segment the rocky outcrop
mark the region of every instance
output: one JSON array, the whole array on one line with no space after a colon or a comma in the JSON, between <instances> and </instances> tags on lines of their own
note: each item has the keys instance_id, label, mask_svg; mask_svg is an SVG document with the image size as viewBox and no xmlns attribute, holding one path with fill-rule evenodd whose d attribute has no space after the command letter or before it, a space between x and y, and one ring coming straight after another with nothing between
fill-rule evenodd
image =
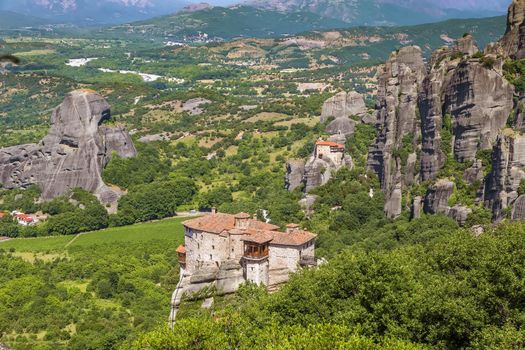
<instances>
[{"instance_id":1,"label":"rocky outcrop","mask_svg":"<svg viewBox=\"0 0 525 350\"><path fill-rule=\"evenodd\" d=\"M512 219L515 220L524 220L525 218L525 195L522 195L518 197L514 203L512 211Z\"/></svg>"},{"instance_id":2,"label":"rocky outcrop","mask_svg":"<svg viewBox=\"0 0 525 350\"><path fill-rule=\"evenodd\" d=\"M507 26L505 34L499 45L505 55L514 59L520 59L525 58L525 0L514 0L508 9Z\"/></svg>"},{"instance_id":3,"label":"rocky outcrop","mask_svg":"<svg viewBox=\"0 0 525 350\"><path fill-rule=\"evenodd\" d=\"M504 209L513 204L518 198L518 190L521 182L525 177L525 171L523 170L525 166L525 135L521 135L509 130L505 130L504 134L498 137L493 149L492 162L492 170L486 181L484 197L485 197L485 206L492 209L495 221L504 217L503 213ZM520 211L515 215L520 216Z\"/></svg>"},{"instance_id":4,"label":"rocky outcrop","mask_svg":"<svg viewBox=\"0 0 525 350\"><path fill-rule=\"evenodd\" d=\"M291 160L287 162L286 167L285 183L285 187L288 191L292 191L302 186L304 178L305 172L305 166L304 161L300 160Z\"/></svg>"},{"instance_id":5,"label":"rocky outcrop","mask_svg":"<svg viewBox=\"0 0 525 350\"><path fill-rule=\"evenodd\" d=\"M338 169L327 160L318 158L312 158L306 163L305 170L304 180L305 184L305 190L307 193L313 189L317 187L321 186L325 184L331 179L333 170L334 171Z\"/></svg>"},{"instance_id":6,"label":"rocky outcrop","mask_svg":"<svg viewBox=\"0 0 525 350\"><path fill-rule=\"evenodd\" d=\"M339 135L337 134L344 135L345 139L349 137L354 134L356 126L356 122L350 118L342 117L334 120L327 125L326 130L330 135Z\"/></svg>"},{"instance_id":7,"label":"rocky outcrop","mask_svg":"<svg viewBox=\"0 0 525 350\"><path fill-rule=\"evenodd\" d=\"M444 113L449 113L452 117L453 134L455 139L453 149L455 158L460 162L475 160L477 151L481 149L490 149L500 131L504 127L513 108L513 87L503 77L501 72L475 59L462 61L453 72L445 87L444 96Z\"/></svg>"},{"instance_id":8,"label":"rocky outcrop","mask_svg":"<svg viewBox=\"0 0 525 350\"><path fill-rule=\"evenodd\" d=\"M368 120L369 116L367 110L363 97L358 93L353 91L351 92L341 92L330 98L323 104L321 116L321 122L327 122L330 118L334 118L327 126L326 131L332 136L330 139L335 142L344 143L347 138L354 134L356 125L356 122L352 118Z\"/></svg>"},{"instance_id":9,"label":"rocky outcrop","mask_svg":"<svg viewBox=\"0 0 525 350\"><path fill-rule=\"evenodd\" d=\"M42 194L41 199L45 201L50 200L67 192L71 189L79 187L96 194L103 203L110 203L119 198L120 194L104 184L101 177L102 169L109 161L114 152L122 157L134 157L136 152L129 134L120 127L108 127L100 124L110 116L110 109L106 100L98 94L88 91L75 91L67 95L62 104L55 109L52 115L52 124L48 135L38 144L22 145L0 149L0 181L5 188L23 188L35 184L41 188Z\"/></svg>"},{"instance_id":10,"label":"rocky outcrop","mask_svg":"<svg viewBox=\"0 0 525 350\"><path fill-rule=\"evenodd\" d=\"M472 212L472 209L469 208L464 206L456 205L452 207L450 207L448 212L448 216L456 221L460 226L464 226L466 224L468 217Z\"/></svg>"},{"instance_id":11,"label":"rocky outcrop","mask_svg":"<svg viewBox=\"0 0 525 350\"><path fill-rule=\"evenodd\" d=\"M201 291L206 288L210 289L215 287L219 294L231 294L238 290L239 286L245 282L243 272L243 268L237 261L227 260L222 263L219 267L212 265L208 266L204 266L190 275L184 275L178 288L179 290L177 304L178 305L184 294L190 298L193 294Z\"/></svg>"},{"instance_id":12,"label":"rocky outcrop","mask_svg":"<svg viewBox=\"0 0 525 350\"><path fill-rule=\"evenodd\" d=\"M466 35L456 41L455 50L460 52L464 54L465 55L471 56L479 52L479 49L472 35L470 34L466 34Z\"/></svg>"},{"instance_id":13,"label":"rocky outcrop","mask_svg":"<svg viewBox=\"0 0 525 350\"><path fill-rule=\"evenodd\" d=\"M330 98L323 104L321 116L321 122L326 122L331 116L335 119L342 118L348 118L355 116L364 117L367 113L367 109L362 95L354 91L349 92L341 92Z\"/></svg>"},{"instance_id":14,"label":"rocky outcrop","mask_svg":"<svg viewBox=\"0 0 525 350\"><path fill-rule=\"evenodd\" d=\"M424 202L424 212L428 214L448 214L450 208L448 204L449 200L452 195L454 191L454 183L450 181L446 180L440 180L434 186L430 186L425 197Z\"/></svg>"},{"instance_id":15,"label":"rocky outcrop","mask_svg":"<svg viewBox=\"0 0 525 350\"><path fill-rule=\"evenodd\" d=\"M421 49L417 47L412 46L403 48L397 52L393 53L380 73L376 119L378 123L378 135L374 143L369 147L368 168L378 175L386 198L385 213L390 217L397 217L401 211L401 198L400 194L405 186L412 185L411 181L416 178L416 173L407 174L406 160L401 158L398 151L409 146L411 153L415 152L420 133L418 110L417 104L419 87L424 78L426 70L423 60Z\"/></svg>"}]
</instances>

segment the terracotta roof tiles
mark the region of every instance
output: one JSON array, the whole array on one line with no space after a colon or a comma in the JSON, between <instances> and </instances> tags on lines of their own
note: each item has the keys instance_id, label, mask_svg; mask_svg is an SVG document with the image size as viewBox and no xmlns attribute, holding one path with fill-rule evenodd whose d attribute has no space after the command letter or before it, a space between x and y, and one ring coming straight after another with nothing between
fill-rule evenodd
<instances>
[{"instance_id":1,"label":"terracotta roof tiles","mask_svg":"<svg viewBox=\"0 0 525 350\"><path fill-rule=\"evenodd\" d=\"M203 231L211 233L220 234L224 231L227 231L235 229L235 215L220 213L213 214L204 216L183 222L183 225L191 229ZM278 229L278 226L277 226L252 219L249 219L248 228L273 231Z\"/></svg>"}]
</instances>

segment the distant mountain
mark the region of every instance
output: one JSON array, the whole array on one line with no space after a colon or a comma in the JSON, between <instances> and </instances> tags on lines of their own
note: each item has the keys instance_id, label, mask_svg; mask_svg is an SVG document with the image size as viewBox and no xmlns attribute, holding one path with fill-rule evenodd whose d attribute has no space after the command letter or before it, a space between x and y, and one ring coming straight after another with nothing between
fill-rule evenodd
<instances>
[{"instance_id":1,"label":"distant mountain","mask_svg":"<svg viewBox=\"0 0 525 350\"><path fill-rule=\"evenodd\" d=\"M405 0L283 0L252 0L247 3L260 8L288 13L308 11L326 17L338 19L353 25L408 25L434 22L454 18L463 18L486 17L503 14L509 0L473 0L465 1Z\"/></svg>"},{"instance_id":2,"label":"distant mountain","mask_svg":"<svg viewBox=\"0 0 525 350\"><path fill-rule=\"evenodd\" d=\"M90 25L113 24L146 19L174 12L189 4L187 0L19 0L15 1L0 1L0 10L7 10L30 16L35 16L51 20L62 23L69 23L77 25Z\"/></svg>"},{"instance_id":3,"label":"distant mountain","mask_svg":"<svg viewBox=\"0 0 525 350\"><path fill-rule=\"evenodd\" d=\"M36 27L45 25L53 23L49 20L31 16L21 14L10 11L0 11L0 30L19 28L28 27Z\"/></svg>"},{"instance_id":4,"label":"distant mountain","mask_svg":"<svg viewBox=\"0 0 525 350\"><path fill-rule=\"evenodd\" d=\"M283 13L246 6L236 6L231 8L219 7L209 7L196 11L182 11L173 15L159 17L154 19L106 28L99 31L105 35L112 35L119 38L144 38L162 40L181 40L186 37L193 37L201 35L210 40L221 38L225 40L242 37L276 37L286 34L294 34L305 31L349 26L345 22L335 19L324 18L312 13Z\"/></svg>"}]
</instances>

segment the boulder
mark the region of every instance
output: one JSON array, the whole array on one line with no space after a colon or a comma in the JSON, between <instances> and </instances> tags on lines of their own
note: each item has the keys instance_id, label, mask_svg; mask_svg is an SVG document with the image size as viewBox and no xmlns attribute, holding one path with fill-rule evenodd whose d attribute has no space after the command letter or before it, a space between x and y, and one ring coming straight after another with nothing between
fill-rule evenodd
<instances>
[{"instance_id":1,"label":"boulder","mask_svg":"<svg viewBox=\"0 0 525 350\"><path fill-rule=\"evenodd\" d=\"M345 117L339 117L330 122L326 128L327 132L332 135L344 135L345 139L353 135L355 131L356 123L355 121L349 118Z\"/></svg>"},{"instance_id":2,"label":"boulder","mask_svg":"<svg viewBox=\"0 0 525 350\"><path fill-rule=\"evenodd\" d=\"M216 280L219 274L219 268L215 266L207 266L203 267L196 271L191 275L190 282L192 284L197 284L213 282Z\"/></svg>"},{"instance_id":3,"label":"boulder","mask_svg":"<svg viewBox=\"0 0 525 350\"><path fill-rule=\"evenodd\" d=\"M245 282L243 268L238 261L228 260L221 264L217 278L216 285L217 289L220 293L229 294L233 293L238 290L240 285Z\"/></svg>"},{"instance_id":4,"label":"boulder","mask_svg":"<svg viewBox=\"0 0 525 350\"><path fill-rule=\"evenodd\" d=\"M450 181L446 180L439 180L435 185L431 186L428 190L424 200L424 212L428 214L444 214L448 215L450 208L448 204L449 199L452 195L454 191L454 183Z\"/></svg>"},{"instance_id":5,"label":"boulder","mask_svg":"<svg viewBox=\"0 0 525 350\"><path fill-rule=\"evenodd\" d=\"M303 209L308 217L310 217L313 213L313 207L318 197L317 195L306 194L299 202L299 204Z\"/></svg>"},{"instance_id":6,"label":"boulder","mask_svg":"<svg viewBox=\"0 0 525 350\"><path fill-rule=\"evenodd\" d=\"M111 127L100 125L104 120L110 117L109 105L103 97L91 91L79 90L68 94L62 104L55 109L52 115L52 123L48 135L38 144L31 144L16 146L0 149L0 181L4 188L24 188L34 184L38 185L42 191L41 199L47 201L66 193L71 189L79 187L95 194L105 204L111 203L120 197L120 193L105 185L101 177L102 170L109 161L114 152L122 157L133 157L136 153L131 137L120 127Z\"/></svg>"},{"instance_id":7,"label":"boulder","mask_svg":"<svg viewBox=\"0 0 525 350\"><path fill-rule=\"evenodd\" d=\"M287 162L286 167L285 183L285 187L288 191L292 191L302 186L305 173L305 166L304 161L300 160L291 160Z\"/></svg>"},{"instance_id":8,"label":"boulder","mask_svg":"<svg viewBox=\"0 0 525 350\"><path fill-rule=\"evenodd\" d=\"M305 169L305 192L309 193L308 192L313 189L317 187L321 186L325 184L331 179L333 170L336 170L332 163L324 159L317 158L313 158L306 164Z\"/></svg>"},{"instance_id":9,"label":"boulder","mask_svg":"<svg viewBox=\"0 0 525 350\"><path fill-rule=\"evenodd\" d=\"M418 219L422 216L421 215L423 208L423 200L421 196L417 196L413 198L411 209L411 219Z\"/></svg>"},{"instance_id":10,"label":"boulder","mask_svg":"<svg viewBox=\"0 0 525 350\"><path fill-rule=\"evenodd\" d=\"M520 195L516 200L513 205L512 214L512 219L515 220L524 220L525 218L525 195Z\"/></svg>"},{"instance_id":11,"label":"boulder","mask_svg":"<svg viewBox=\"0 0 525 350\"><path fill-rule=\"evenodd\" d=\"M331 117L336 118L343 118L347 119L353 116L365 116L367 112L367 109L362 95L354 91L349 92L341 92L330 98L323 104L321 116L321 122L326 122Z\"/></svg>"},{"instance_id":12,"label":"boulder","mask_svg":"<svg viewBox=\"0 0 525 350\"><path fill-rule=\"evenodd\" d=\"M460 226L464 226L468 217L472 212L472 209L462 206L458 205L456 205L449 209L448 216L456 221Z\"/></svg>"},{"instance_id":13,"label":"boulder","mask_svg":"<svg viewBox=\"0 0 525 350\"><path fill-rule=\"evenodd\" d=\"M463 37L457 40L456 43L456 50L466 55L471 56L479 52L479 48L478 48L472 35L468 34Z\"/></svg>"}]
</instances>

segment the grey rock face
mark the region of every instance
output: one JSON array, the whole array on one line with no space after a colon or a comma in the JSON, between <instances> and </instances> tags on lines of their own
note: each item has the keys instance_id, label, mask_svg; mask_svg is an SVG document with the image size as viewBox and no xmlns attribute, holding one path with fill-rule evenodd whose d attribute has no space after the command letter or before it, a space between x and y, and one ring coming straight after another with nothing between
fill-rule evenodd
<instances>
[{"instance_id":1,"label":"grey rock face","mask_svg":"<svg viewBox=\"0 0 525 350\"><path fill-rule=\"evenodd\" d=\"M417 219L421 217L421 215L423 208L423 201L422 197L418 196L417 196L413 198L413 200L411 210L411 218L413 219Z\"/></svg>"},{"instance_id":2,"label":"grey rock face","mask_svg":"<svg viewBox=\"0 0 525 350\"><path fill-rule=\"evenodd\" d=\"M221 264L216 283L217 289L220 293L228 294L233 293L238 290L240 285L245 282L242 266L237 261L229 260L231 261L226 261Z\"/></svg>"},{"instance_id":3,"label":"grey rock face","mask_svg":"<svg viewBox=\"0 0 525 350\"><path fill-rule=\"evenodd\" d=\"M299 187L303 185L303 183L305 172L305 166L304 161L300 160L291 160L286 164L285 187L288 191L292 191Z\"/></svg>"},{"instance_id":4,"label":"grey rock face","mask_svg":"<svg viewBox=\"0 0 525 350\"><path fill-rule=\"evenodd\" d=\"M330 98L323 104L321 116L321 122L326 122L330 117L339 118L349 118L352 116L364 116L367 112L366 106L362 95L353 91L351 92L341 92Z\"/></svg>"},{"instance_id":5,"label":"grey rock face","mask_svg":"<svg viewBox=\"0 0 525 350\"><path fill-rule=\"evenodd\" d=\"M63 103L55 109L52 115L52 124L48 135L38 144L33 144L17 146L0 149L0 181L5 188L20 188L36 184L42 189L42 200L50 200L67 192L73 188L80 187L97 195L102 202L109 203L121 195L104 184L101 177L102 169L110 159L113 152L123 157L134 157L136 152L130 137L121 127L112 127L100 126L101 122L110 116L109 105L103 97L95 93L86 91L76 91L67 95Z\"/></svg>"},{"instance_id":6,"label":"grey rock face","mask_svg":"<svg viewBox=\"0 0 525 350\"><path fill-rule=\"evenodd\" d=\"M424 209L425 213L430 214L444 214L448 215L450 208L448 204L449 199L452 195L454 191L454 183L450 181L444 180L440 180L434 185L429 188L425 197L424 202Z\"/></svg>"},{"instance_id":7,"label":"grey rock face","mask_svg":"<svg viewBox=\"0 0 525 350\"><path fill-rule=\"evenodd\" d=\"M525 171L523 170L525 166L525 135L519 135L510 131L503 135L499 136L493 148L492 165L492 171L487 178L485 188L485 206L492 209L495 221L503 217L503 210L514 203L518 197L518 189L521 181L525 176ZM518 211L517 217L521 213Z\"/></svg>"},{"instance_id":8,"label":"grey rock face","mask_svg":"<svg viewBox=\"0 0 525 350\"><path fill-rule=\"evenodd\" d=\"M325 184L331 179L332 175L332 171L336 170L332 163L324 159L314 158L308 161L305 167L305 190L307 193L311 190L317 187L321 186Z\"/></svg>"},{"instance_id":9,"label":"grey rock face","mask_svg":"<svg viewBox=\"0 0 525 350\"><path fill-rule=\"evenodd\" d=\"M515 220L524 220L525 218L525 195L523 195L518 197L514 203L512 213L512 219Z\"/></svg>"},{"instance_id":10,"label":"grey rock face","mask_svg":"<svg viewBox=\"0 0 525 350\"><path fill-rule=\"evenodd\" d=\"M299 202L300 206L302 207L308 217L309 217L314 214L313 207L314 205L318 197L319 196L314 195L306 194L303 199L302 198Z\"/></svg>"},{"instance_id":11,"label":"grey rock face","mask_svg":"<svg viewBox=\"0 0 525 350\"><path fill-rule=\"evenodd\" d=\"M416 176L415 174L407 174L407 170L399 156L394 156L395 151L402 147L406 137L410 138L413 145L417 144L420 134L419 119L417 111L418 89L425 75L426 69L423 61L421 49L413 46L403 48L397 52L393 53L380 73L376 119L378 124L379 132L375 142L369 147L368 168L378 175L386 198L385 211L388 217L395 217L399 215L401 203L400 196L403 186L410 185L406 180L412 181Z\"/></svg>"},{"instance_id":12,"label":"grey rock face","mask_svg":"<svg viewBox=\"0 0 525 350\"><path fill-rule=\"evenodd\" d=\"M471 56L479 52L479 49L476 44L472 35L469 34L461 38L456 41L456 48L458 51L463 53L463 54Z\"/></svg>"},{"instance_id":13,"label":"grey rock face","mask_svg":"<svg viewBox=\"0 0 525 350\"><path fill-rule=\"evenodd\" d=\"M507 25L506 32L503 38L499 43L504 53L508 56L515 59L521 59L525 57L525 26L523 25L525 21L525 0L513 0L513 1L508 10Z\"/></svg>"},{"instance_id":14,"label":"grey rock face","mask_svg":"<svg viewBox=\"0 0 525 350\"><path fill-rule=\"evenodd\" d=\"M327 126L326 130L329 134L334 135L342 135L346 138L354 134L356 125L355 121L349 118L345 117L339 117L334 120Z\"/></svg>"},{"instance_id":15,"label":"grey rock face","mask_svg":"<svg viewBox=\"0 0 525 350\"><path fill-rule=\"evenodd\" d=\"M521 93L515 104L515 109L513 127L521 132L525 132L525 94Z\"/></svg>"},{"instance_id":16,"label":"grey rock face","mask_svg":"<svg viewBox=\"0 0 525 350\"><path fill-rule=\"evenodd\" d=\"M476 152L481 149L490 149L501 129L505 126L510 113L513 107L513 88L502 76L500 72L486 67L480 62L473 60L468 60L460 63L453 73L445 89L444 106L444 111L452 116L453 122L453 133L455 137L454 150L454 157L461 162L475 159Z\"/></svg>"},{"instance_id":17,"label":"grey rock face","mask_svg":"<svg viewBox=\"0 0 525 350\"><path fill-rule=\"evenodd\" d=\"M467 220L468 216L472 213L472 209L463 206L457 205L455 205L455 206L449 209L448 216L456 221L460 226L464 226Z\"/></svg>"}]
</instances>

